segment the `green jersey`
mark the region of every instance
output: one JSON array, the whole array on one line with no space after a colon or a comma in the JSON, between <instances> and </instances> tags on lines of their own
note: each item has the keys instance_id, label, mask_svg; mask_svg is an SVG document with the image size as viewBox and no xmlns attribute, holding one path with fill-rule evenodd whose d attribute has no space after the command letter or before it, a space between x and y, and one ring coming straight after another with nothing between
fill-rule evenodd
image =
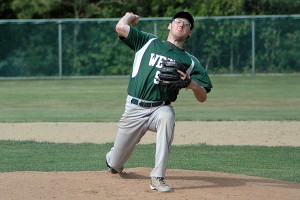
<instances>
[{"instance_id":1,"label":"green jersey","mask_svg":"<svg viewBox=\"0 0 300 200\"><path fill-rule=\"evenodd\" d=\"M179 90L169 89L159 84L158 77L158 71L162 66L162 60L168 59L180 62L190 67L187 71L190 75L192 79L205 88L208 93L211 90L212 86L211 82L207 73L198 60L193 56L168 41L163 41L151 34L140 31L135 28L131 27L128 37L121 40L135 52L135 58L133 64L128 86L128 95L141 99L151 101L169 101L174 102L177 98Z\"/></svg>"}]
</instances>

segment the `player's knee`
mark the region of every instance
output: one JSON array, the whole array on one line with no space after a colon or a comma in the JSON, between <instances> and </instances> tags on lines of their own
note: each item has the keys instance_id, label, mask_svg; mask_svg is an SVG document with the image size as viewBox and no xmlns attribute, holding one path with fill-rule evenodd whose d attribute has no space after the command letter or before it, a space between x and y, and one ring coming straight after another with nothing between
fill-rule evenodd
<instances>
[{"instance_id":1,"label":"player's knee","mask_svg":"<svg viewBox=\"0 0 300 200\"><path fill-rule=\"evenodd\" d=\"M170 124L174 124L174 118L175 118L173 113L171 112L163 112L165 113L161 113L159 116L159 121L162 123Z\"/></svg>"}]
</instances>

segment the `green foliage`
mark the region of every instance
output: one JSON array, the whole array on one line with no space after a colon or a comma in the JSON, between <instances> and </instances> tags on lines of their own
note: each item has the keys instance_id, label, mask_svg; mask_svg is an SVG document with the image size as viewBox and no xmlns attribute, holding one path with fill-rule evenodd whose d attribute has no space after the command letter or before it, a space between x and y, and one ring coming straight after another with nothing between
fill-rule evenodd
<instances>
[{"instance_id":1,"label":"green foliage","mask_svg":"<svg viewBox=\"0 0 300 200\"><path fill-rule=\"evenodd\" d=\"M55 9L58 4L62 2L61 0L56 0L40 1L28 0L30 1L18 0L13 0L11 3L11 7L17 15L19 19L31 19L40 16L42 16L53 9Z\"/></svg>"},{"instance_id":2,"label":"green foliage","mask_svg":"<svg viewBox=\"0 0 300 200\"><path fill-rule=\"evenodd\" d=\"M245 0L244 2L243 9L247 14L256 15L271 15L278 14L276 15L285 14L299 14L300 5L299 1L291 0L284 0L286 1L278 0Z\"/></svg>"},{"instance_id":3,"label":"green foliage","mask_svg":"<svg viewBox=\"0 0 300 200\"><path fill-rule=\"evenodd\" d=\"M116 75L113 73L108 73L108 68L112 67L119 60L115 58L118 54L114 53L116 45L114 45L118 39L118 38L115 32L111 33L114 28L114 24L106 22L100 22L102 23L84 24L79 23L69 24L64 24L63 27L66 31L64 31L64 37L63 46L65 47L63 53L64 57L63 62L64 68L63 75L105 75L109 74L112 75ZM117 74L125 74L123 72Z\"/></svg>"},{"instance_id":4,"label":"green foliage","mask_svg":"<svg viewBox=\"0 0 300 200\"><path fill-rule=\"evenodd\" d=\"M0 50L0 72L1 76L24 76L28 75L32 76L43 75L58 75L58 68L54 68L53 66L57 66L58 60L57 54L58 50L57 45L57 30L52 28L57 26L50 23L48 24L38 24L40 25L32 24L21 24L13 28L9 25L4 27L0 34L3 38L3 42L4 46L1 45Z\"/></svg>"},{"instance_id":5,"label":"green foliage","mask_svg":"<svg viewBox=\"0 0 300 200\"><path fill-rule=\"evenodd\" d=\"M195 15L202 16L224 16L237 15L241 15L243 14L242 3L243 5L243 0L233 0L235 1L229 0L221 0L223 1L217 0L205 0L197 3L199 4L196 6L191 6L193 13L195 13Z\"/></svg>"},{"instance_id":6,"label":"green foliage","mask_svg":"<svg viewBox=\"0 0 300 200\"><path fill-rule=\"evenodd\" d=\"M82 23L84 22L62 22L62 76L77 75L81 76L90 75L129 75L135 53L120 41L115 31L116 21L96 22ZM197 57L209 73L251 73L252 61L251 19L240 20L236 19L220 20L207 19L197 23L191 37L187 41L185 47L187 51ZM57 23L49 23L42 24L20 24L15 27L5 24L0 34L0 40L6 45L0 46L0 76L4 77L21 76L58 76L58 42ZM297 29L300 20L287 19L267 20L255 20L256 33L255 48L256 53L255 64L257 73L299 72L299 45L300 35ZM167 27L169 20L162 21L141 21L138 28L143 31L155 34L162 39L166 39L168 32Z\"/></svg>"},{"instance_id":7,"label":"green foliage","mask_svg":"<svg viewBox=\"0 0 300 200\"><path fill-rule=\"evenodd\" d=\"M10 19L17 18L14 11L11 8L11 0L1 0L0 7L0 19Z\"/></svg>"},{"instance_id":8,"label":"green foliage","mask_svg":"<svg viewBox=\"0 0 300 200\"><path fill-rule=\"evenodd\" d=\"M146 17L169 17L173 16L174 12L181 10L188 10L196 16L214 16L245 15L284 14L298 14L300 6L299 1L291 0L287 0L283 1L279 0L225 0L204 0L200 1L186 0L154 0L150 1L146 0L130 0L110 1L82 0L78 1L70 0L45 0L41 1L27 0L14 0L10 1L6 0L2 0L0 6L0 16L4 19L11 19L16 17L20 19L57 18L118 18L123 15L128 11L134 12Z\"/></svg>"},{"instance_id":9,"label":"green foliage","mask_svg":"<svg viewBox=\"0 0 300 200\"><path fill-rule=\"evenodd\" d=\"M280 70L285 69L283 70L287 72L290 71L298 71L300 68L300 58L299 60L300 54L300 31L296 31L295 34L292 34L288 33L281 39L280 40L280 46L277 50L277 56L280 57L278 63ZM285 48L289 47L289 51L284 50L284 48Z\"/></svg>"},{"instance_id":10,"label":"green foliage","mask_svg":"<svg viewBox=\"0 0 300 200\"><path fill-rule=\"evenodd\" d=\"M217 73L233 73L239 71L240 74L243 70L242 66L246 66L250 64L248 59L251 54L251 49L247 47L252 45L250 40L246 38L251 38L251 24L249 20L234 20L220 21L208 20L201 22L199 29L195 29L191 38L188 42L191 46L191 50L192 54L199 58L205 69L210 72ZM226 71L222 70L221 66L226 66ZM191 45L195 43L198 45ZM245 51L241 51L242 48Z\"/></svg>"},{"instance_id":11,"label":"green foliage","mask_svg":"<svg viewBox=\"0 0 300 200\"><path fill-rule=\"evenodd\" d=\"M300 147L274 147L252 146L216 146L200 144L198 145L188 145L172 146L169 163L169 168L208 171L214 171L263 177L288 181L300 182L300 161L299 159ZM44 142L24 141L0 141L0 160L1 158L0 172L27 171L87 171L106 170L105 159L105 155L112 145L111 143L103 144L91 144L87 143L79 144L62 143L62 144ZM132 156L126 164L125 168L144 167L153 167L155 146L153 143L148 145L137 145L137 146Z\"/></svg>"},{"instance_id":12,"label":"green foliage","mask_svg":"<svg viewBox=\"0 0 300 200\"><path fill-rule=\"evenodd\" d=\"M31 76L57 76L59 71L58 66L58 23L62 28L62 66L63 76L72 75L76 76L95 75L130 75L134 53L130 50L120 41L115 32L115 25L118 19L109 19L105 22L63 21L35 23L36 22L12 24L6 22L1 24L0 41L0 68L0 77ZM255 21L255 50L256 54L255 61L257 71L265 73L292 72L299 72L299 46L300 34L298 30L300 21L292 18L278 19L227 19L217 20L209 18L201 21L197 19L192 36L187 42L185 47L188 52L196 56L210 73L250 73L252 65L252 41L251 22ZM13 0L10 5L8 1L0 7L4 11L11 12L11 8L21 18L65 18L120 17L127 11L137 12L143 17L171 17L177 10L188 10L196 16L217 16L240 15L252 12L244 9L256 9L255 5L271 5L275 7L282 4L276 1L260 1L255 4L251 1L243 1L239 0L233 1L226 0L220 1L216 0L210 1L185 1L179 0L145 1L137 0L128 2L124 1L94 1L90 0L76 1L69 0L65 1L58 0L52 1L29 1ZM169 21L141 21L137 29L156 34L162 39L166 39L168 32L167 25ZM290 2L296 7L300 5Z\"/></svg>"},{"instance_id":13,"label":"green foliage","mask_svg":"<svg viewBox=\"0 0 300 200\"><path fill-rule=\"evenodd\" d=\"M121 17L126 10L141 13L142 17L164 16L171 17L177 10L188 10L196 16L236 15L249 14L254 10L259 13L268 7L268 12L274 12L269 8L276 8L287 4L276 0L260 1L256 2L237 0L233 1L225 0L220 1L216 0L194 1L173 0L151 1L138 0L130 1L95 1L91 0L75 1L68 0L64 1L59 0L51 1L28 1L14 0L10 2L4 1L0 8L4 12L15 11L15 15L21 18L77 18L100 17ZM75 21L69 22L63 21L61 25L62 29L62 76L109 75L130 75L134 53L120 41L114 29L117 19L104 22L85 22ZM45 76L55 76L59 75L58 50L58 22L46 22L48 23L1 24L0 41L0 69L0 77ZM185 47L188 52L196 56L210 73L250 73L252 65L252 44L251 19L239 19L223 20L208 19L197 21L192 36L187 42ZM300 34L298 30L300 21L289 17L283 20L279 19L273 20L255 19L255 59L256 73L300 72L299 58L300 54L299 46ZM150 22L141 20L138 29L155 34L162 39L166 39L168 32L167 27L168 21L156 21ZM299 7L299 3L291 1L285 12L288 13L295 8Z\"/></svg>"}]
</instances>

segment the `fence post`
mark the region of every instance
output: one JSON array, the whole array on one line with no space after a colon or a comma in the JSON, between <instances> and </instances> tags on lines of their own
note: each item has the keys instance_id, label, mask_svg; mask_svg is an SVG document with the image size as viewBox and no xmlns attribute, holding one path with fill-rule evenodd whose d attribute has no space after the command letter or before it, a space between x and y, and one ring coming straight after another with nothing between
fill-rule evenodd
<instances>
[{"instance_id":1,"label":"fence post","mask_svg":"<svg viewBox=\"0 0 300 200\"><path fill-rule=\"evenodd\" d=\"M154 33L153 34L157 36L157 23L158 22L154 21L154 32L153 30Z\"/></svg>"},{"instance_id":2,"label":"fence post","mask_svg":"<svg viewBox=\"0 0 300 200\"><path fill-rule=\"evenodd\" d=\"M59 79L63 78L62 77L62 28L61 21L59 21L58 24L58 59L59 75Z\"/></svg>"},{"instance_id":3,"label":"fence post","mask_svg":"<svg viewBox=\"0 0 300 200\"><path fill-rule=\"evenodd\" d=\"M252 20L252 76L256 75L255 74L255 22L253 18Z\"/></svg>"}]
</instances>

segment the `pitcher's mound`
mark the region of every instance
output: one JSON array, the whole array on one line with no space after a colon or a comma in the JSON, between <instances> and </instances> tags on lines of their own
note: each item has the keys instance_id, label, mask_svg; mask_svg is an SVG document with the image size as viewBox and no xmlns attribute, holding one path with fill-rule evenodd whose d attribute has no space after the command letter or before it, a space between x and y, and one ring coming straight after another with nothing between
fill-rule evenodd
<instances>
[{"instance_id":1,"label":"pitcher's mound","mask_svg":"<svg viewBox=\"0 0 300 200\"><path fill-rule=\"evenodd\" d=\"M300 184L254 177L220 173L214 172L207 172L187 170L182 170L168 169L166 181L173 189L173 193L161 193L151 190L149 186L150 181L149 176L151 169L145 168L134 168L132 169L126 169L124 174L120 175L113 175L105 171L64 172L20 172L0 173L0 189L1 199L13 199L32 200L39 199L48 200L59 199L86 200L97 199L110 200L149 199L149 200L158 199L163 199L180 200L184 199L211 200L243 200L247 199L266 200L281 200L285 199L294 200L300 200Z\"/></svg>"}]
</instances>

